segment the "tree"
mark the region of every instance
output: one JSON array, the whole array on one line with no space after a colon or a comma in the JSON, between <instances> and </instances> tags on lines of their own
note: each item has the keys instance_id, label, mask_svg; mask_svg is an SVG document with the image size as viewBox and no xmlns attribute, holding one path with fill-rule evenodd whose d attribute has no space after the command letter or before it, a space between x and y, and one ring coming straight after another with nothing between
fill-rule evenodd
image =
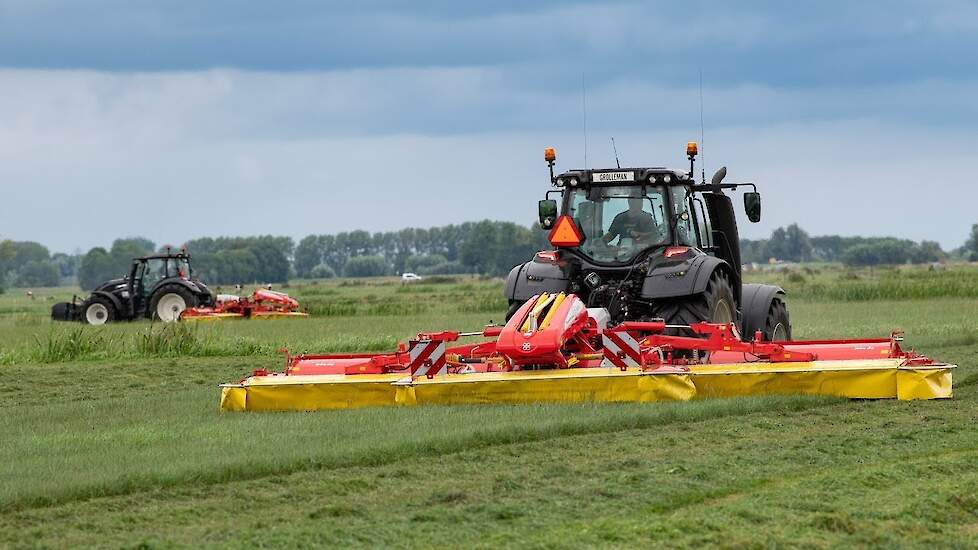
<instances>
[{"instance_id":1,"label":"tree","mask_svg":"<svg viewBox=\"0 0 978 550\"><path fill-rule=\"evenodd\" d=\"M310 276L312 270L320 265L323 260L323 255L319 237L314 235L309 235L301 240L295 250L294 265L295 271L298 277L305 277Z\"/></svg>"},{"instance_id":2,"label":"tree","mask_svg":"<svg viewBox=\"0 0 978 550\"><path fill-rule=\"evenodd\" d=\"M143 237L136 236L132 237L128 237L120 240L128 242L140 249L145 251L143 255L148 255L157 250L156 245L153 241Z\"/></svg>"},{"instance_id":3,"label":"tree","mask_svg":"<svg viewBox=\"0 0 978 550\"><path fill-rule=\"evenodd\" d=\"M213 278L213 282L219 284L243 284L259 282L260 275L259 270L260 261L250 249L243 248L224 250L216 254L217 270Z\"/></svg>"},{"instance_id":4,"label":"tree","mask_svg":"<svg viewBox=\"0 0 978 550\"><path fill-rule=\"evenodd\" d=\"M918 244L911 242L910 261L917 264L922 263L928 263L940 261L946 258L946 254L941 248L938 242L931 241L922 241Z\"/></svg>"},{"instance_id":5,"label":"tree","mask_svg":"<svg viewBox=\"0 0 978 550\"><path fill-rule=\"evenodd\" d=\"M70 278L75 276L82 256L76 255L71 255L63 253L56 253L51 255L51 260L59 270L61 278Z\"/></svg>"},{"instance_id":6,"label":"tree","mask_svg":"<svg viewBox=\"0 0 978 550\"><path fill-rule=\"evenodd\" d=\"M29 262L34 261L44 261L50 259L49 249L39 243L31 241L12 241L14 255L10 262L9 268L13 270L18 270Z\"/></svg>"},{"instance_id":7,"label":"tree","mask_svg":"<svg viewBox=\"0 0 978 550\"><path fill-rule=\"evenodd\" d=\"M823 261L832 262L839 261L847 249L858 244L865 244L865 240L861 237L846 237L835 235L829 235L825 236L814 236L810 238L813 256Z\"/></svg>"},{"instance_id":8,"label":"tree","mask_svg":"<svg viewBox=\"0 0 978 550\"><path fill-rule=\"evenodd\" d=\"M493 263L489 273L495 275L502 275L508 273L514 266L524 262L540 250L531 230L518 224L507 222L497 223L495 235L495 240L492 244L492 257Z\"/></svg>"},{"instance_id":9,"label":"tree","mask_svg":"<svg viewBox=\"0 0 978 550\"><path fill-rule=\"evenodd\" d=\"M740 239L741 259L742 263L762 263L766 262L768 258L764 256L767 243L766 239L755 240L745 239Z\"/></svg>"},{"instance_id":10,"label":"tree","mask_svg":"<svg viewBox=\"0 0 978 550\"><path fill-rule=\"evenodd\" d=\"M973 224L972 227L970 236L964 246L965 256L971 261L978 261L978 224Z\"/></svg>"},{"instance_id":11,"label":"tree","mask_svg":"<svg viewBox=\"0 0 978 550\"><path fill-rule=\"evenodd\" d=\"M459 258L463 264L469 267L476 273L490 273L495 266L495 259L494 254L496 250L495 244L497 239L496 224L488 220L484 220L474 224L471 231L462 243L459 252Z\"/></svg>"},{"instance_id":12,"label":"tree","mask_svg":"<svg viewBox=\"0 0 978 550\"><path fill-rule=\"evenodd\" d=\"M439 254L431 254L429 255L413 255L407 258L404 262L403 271L408 272L413 272L417 273L433 266L445 263L449 260L444 256Z\"/></svg>"},{"instance_id":13,"label":"tree","mask_svg":"<svg viewBox=\"0 0 978 550\"><path fill-rule=\"evenodd\" d=\"M331 267L325 264L319 264L310 271L309 276L313 278L320 279L324 279L335 278L336 274L335 270Z\"/></svg>"},{"instance_id":14,"label":"tree","mask_svg":"<svg viewBox=\"0 0 978 550\"><path fill-rule=\"evenodd\" d=\"M903 242L896 239L880 239L872 243L862 244L851 247L843 254L842 261L846 266L897 265L906 263L910 256L910 248Z\"/></svg>"},{"instance_id":15,"label":"tree","mask_svg":"<svg viewBox=\"0 0 978 550\"><path fill-rule=\"evenodd\" d=\"M19 269L17 282L19 286L28 287L53 287L60 285L60 272L57 266L50 260L31 260Z\"/></svg>"},{"instance_id":16,"label":"tree","mask_svg":"<svg viewBox=\"0 0 978 550\"><path fill-rule=\"evenodd\" d=\"M796 224L792 224L786 228L778 228L772 234L765 248L765 253L768 257L798 262L811 260L812 246L808 234Z\"/></svg>"},{"instance_id":17,"label":"tree","mask_svg":"<svg viewBox=\"0 0 978 550\"><path fill-rule=\"evenodd\" d=\"M263 236L253 240L246 248L254 254L258 262L256 275L260 282L271 283L287 283L290 267L289 257L293 248L292 239L267 236Z\"/></svg>"},{"instance_id":18,"label":"tree","mask_svg":"<svg viewBox=\"0 0 978 550\"><path fill-rule=\"evenodd\" d=\"M387 262L383 257L374 255L368 256L359 256L351 258L346 264L344 268L344 275L348 277L372 277L385 275L389 273Z\"/></svg>"},{"instance_id":19,"label":"tree","mask_svg":"<svg viewBox=\"0 0 978 550\"><path fill-rule=\"evenodd\" d=\"M291 268L291 259L294 247L293 240L289 237L265 235L253 237L228 237L195 239L187 243L187 248L193 256L195 269L202 279L212 284L257 283L287 283Z\"/></svg>"},{"instance_id":20,"label":"tree","mask_svg":"<svg viewBox=\"0 0 978 550\"><path fill-rule=\"evenodd\" d=\"M12 241L8 240L0 241L0 293L2 293L5 285L6 275L10 268L9 263L15 255L15 249Z\"/></svg>"},{"instance_id":21,"label":"tree","mask_svg":"<svg viewBox=\"0 0 978 550\"><path fill-rule=\"evenodd\" d=\"M78 279L80 287L87 290L94 289L97 285L109 279L121 277L125 274L118 272L115 262L109 252L99 246L90 250L82 259L78 271Z\"/></svg>"},{"instance_id":22,"label":"tree","mask_svg":"<svg viewBox=\"0 0 978 550\"><path fill-rule=\"evenodd\" d=\"M469 273L472 271L460 262L456 260L457 261L448 261L434 265L423 267L418 269L417 273L421 275L452 275Z\"/></svg>"},{"instance_id":23,"label":"tree","mask_svg":"<svg viewBox=\"0 0 978 550\"><path fill-rule=\"evenodd\" d=\"M128 237L130 238L117 239L113 242L109 253L112 259L114 266L114 271L118 273L128 273L130 267L133 259L139 257L154 254L155 246L153 242L141 237Z\"/></svg>"}]
</instances>

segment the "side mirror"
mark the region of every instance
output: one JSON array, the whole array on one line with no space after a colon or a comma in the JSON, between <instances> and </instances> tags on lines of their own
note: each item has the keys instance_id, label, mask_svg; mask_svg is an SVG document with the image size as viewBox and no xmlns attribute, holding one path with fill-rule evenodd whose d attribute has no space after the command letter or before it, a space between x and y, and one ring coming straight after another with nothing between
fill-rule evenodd
<instances>
[{"instance_id":1,"label":"side mirror","mask_svg":"<svg viewBox=\"0 0 978 550\"><path fill-rule=\"evenodd\" d=\"M724 166L715 172L712 178L711 182L713 186L719 185L726 176L727 172L727 168Z\"/></svg>"},{"instance_id":2,"label":"side mirror","mask_svg":"<svg viewBox=\"0 0 978 550\"><path fill-rule=\"evenodd\" d=\"M556 200L550 199L547 199L539 201L538 206L539 223L543 229L551 229L553 226L557 217L557 213L558 209Z\"/></svg>"},{"instance_id":3,"label":"side mirror","mask_svg":"<svg viewBox=\"0 0 978 550\"><path fill-rule=\"evenodd\" d=\"M759 222L761 217L761 197L759 192L746 192L744 195L744 199L745 211L749 220L754 223Z\"/></svg>"}]
</instances>

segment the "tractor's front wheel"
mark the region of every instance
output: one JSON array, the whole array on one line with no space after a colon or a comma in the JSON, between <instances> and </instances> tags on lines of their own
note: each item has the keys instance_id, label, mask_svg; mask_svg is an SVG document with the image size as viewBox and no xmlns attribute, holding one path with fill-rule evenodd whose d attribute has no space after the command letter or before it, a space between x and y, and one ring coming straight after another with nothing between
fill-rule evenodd
<instances>
[{"instance_id":1,"label":"tractor's front wheel","mask_svg":"<svg viewBox=\"0 0 978 550\"><path fill-rule=\"evenodd\" d=\"M164 322L174 322L180 320L180 314L186 309L190 307L196 307L197 301L192 293L187 289L183 287L174 285L161 288L154 295L151 301L150 308L155 318Z\"/></svg>"}]
</instances>

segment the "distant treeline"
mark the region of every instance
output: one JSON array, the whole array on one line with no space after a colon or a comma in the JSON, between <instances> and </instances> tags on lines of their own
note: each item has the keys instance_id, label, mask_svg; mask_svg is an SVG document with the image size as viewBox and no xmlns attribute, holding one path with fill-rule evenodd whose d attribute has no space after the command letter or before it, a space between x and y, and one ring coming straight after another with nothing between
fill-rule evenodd
<instances>
[{"instance_id":1,"label":"distant treeline","mask_svg":"<svg viewBox=\"0 0 978 550\"><path fill-rule=\"evenodd\" d=\"M196 274L206 281L216 285L267 283L283 283L294 276L325 278L339 276L360 277L392 275L410 271L422 274L476 274L501 275L536 252L547 247L546 233L535 226L526 227L513 223L487 220L432 228L414 228L378 233L363 231L344 232L333 235L309 235L296 246L292 238L277 236L199 238L187 242ZM143 237L116 239L109 250L98 246L81 255L52 254L40 243L4 241L0 245L0 274L8 284L26 287L54 286L76 282L84 289L90 289L103 281L128 274L132 258L149 254L161 248Z\"/></svg>"},{"instance_id":2,"label":"distant treeline","mask_svg":"<svg viewBox=\"0 0 978 550\"><path fill-rule=\"evenodd\" d=\"M846 237L834 235L822 236L811 236L795 223L787 227L776 229L768 239L753 240L741 239L742 261L746 263L766 263L772 260L783 260L797 262L817 261L838 262L849 266L896 265L911 263L916 264L943 261L952 257L978 262L978 224L973 225L971 234L964 246L950 252L943 251L937 242L925 241L918 242L890 237Z\"/></svg>"},{"instance_id":3,"label":"distant treeline","mask_svg":"<svg viewBox=\"0 0 978 550\"><path fill-rule=\"evenodd\" d=\"M333 235L310 235L300 241L294 252L294 271L298 277L363 276L375 276L409 272L423 274L449 274L472 273L495 275L505 274L515 265L529 258L537 251L549 246L544 232L535 227L529 228L514 223L485 220L431 228L409 228L396 231L371 234L365 231L344 232Z\"/></svg>"},{"instance_id":4,"label":"distant treeline","mask_svg":"<svg viewBox=\"0 0 978 550\"><path fill-rule=\"evenodd\" d=\"M512 223L485 220L430 228L413 228L377 233L362 231L343 232L333 235L309 235L296 243L289 237L273 236L200 238L185 243L193 257L195 270L200 277L213 284L283 283L292 277L313 278L377 276L413 272L423 275L468 273L503 276L513 266L531 257L534 252L548 248L546 233L535 225L528 227ZM840 262L852 266L935 262L952 257L978 262L978 224L973 225L970 237L962 247L945 253L935 241L917 242L889 237L871 238L863 237L811 236L794 224L774 231L770 238L757 240L741 239L742 258L745 263L765 263L771 260ZM156 252L161 248L146 238L132 237L115 240L109 249L96 247L83 254L52 253L43 245L28 241L0 241L0 286L42 287L76 283L88 290L104 280L127 275L132 258Z\"/></svg>"}]
</instances>

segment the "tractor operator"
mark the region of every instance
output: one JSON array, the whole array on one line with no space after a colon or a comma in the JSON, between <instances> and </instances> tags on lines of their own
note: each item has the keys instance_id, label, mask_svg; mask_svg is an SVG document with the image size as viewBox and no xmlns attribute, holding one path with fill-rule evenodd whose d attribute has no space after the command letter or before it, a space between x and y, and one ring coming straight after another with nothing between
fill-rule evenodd
<instances>
[{"instance_id":1,"label":"tractor operator","mask_svg":"<svg viewBox=\"0 0 978 550\"><path fill-rule=\"evenodd\" d=\"M628 198L628 209L616 215L608 231L601 239L608 244L617 237L620 244L623 239L631 238L636 242L648 243L659 241L657 225L653 216L642 209L643 198L639 197Z\"/></svg>"}]
</instances>

